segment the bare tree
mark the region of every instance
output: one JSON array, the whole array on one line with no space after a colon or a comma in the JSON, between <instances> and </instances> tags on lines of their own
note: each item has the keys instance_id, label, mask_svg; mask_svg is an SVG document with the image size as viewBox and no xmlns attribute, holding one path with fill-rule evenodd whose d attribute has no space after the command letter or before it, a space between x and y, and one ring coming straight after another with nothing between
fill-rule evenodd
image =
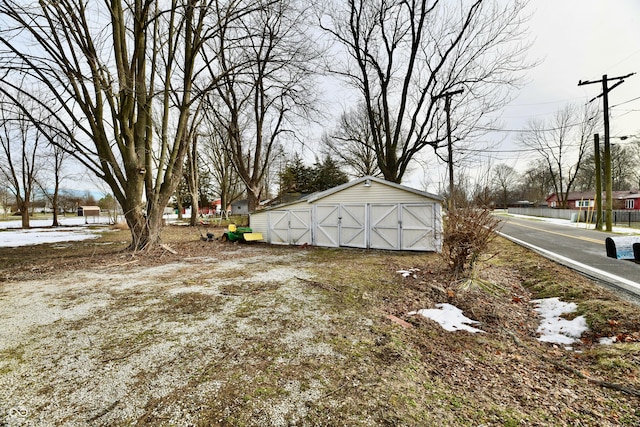
<instances>
[{"instance_id":1,"label":"bare tree","mask_svg":"<svg viewBox=\"0 0 640 427\"><path fill-rule=\"evenodd\" d=\"M551 179L554 191L557 196L560 207L567 208L567 197L572 188L591 147L592 136L599 125L597 111L593 105L588 104L583 108L573 105L568 105L556 113L552 120L536 120L529 122L524 132L520 134L519 139L521 144L536 151Z\"/></svg>"},{"instance_id":2,"label":"bare tree","mask_svg":"<svg viewBox=\"0 0 640 427\"><path fill-rule=\"evenodd\" d=\"M634 146L611 143L610 153L612 173L612 187L613 191L622 191L637 188L638 182L635 175L639 173L638 162L634 152ZM592 149L591 152L585 159L576 179L575 187L579 191L593 191L595 187L595 178L596 174L595 163L595 157ZM604 147L601 145L601 159L604 158ZM602 165L601 175L604 174L604 165Z\"/></svg>"},{"instance_id":3,"label":"bare tree","mask_svg":"<svg viewBox=\"0 0 640 427\"><path fill-rule=\"evenodd\" d=\"M633 186L636 189L640 189L640 167L637 166L640 165L640 141L636 139L636 140L631 143L628 149L633 163L635 167L632 172Z\"/></svg>"},{"instance_id":4,"label":"bare tree","mask_svg":"<svg viewBox=\"0 0 640 427\"><path fill-rule=\"evenodd\" d=\"M368 120L368 114L364 104L360 104L357 108L342 114L336 127L333 131L324 134L322 138L322 143L328 154L337 158L341 164L348 168L349 172L355 177L370 176L380 176L381 174L378 166L374 143Z\"/></svg>"},{"instance_id":5,"label":"bare tree","mask_svg":"<svg viewBox=\"0 0 640 427\"><path fill-rule=\"evenodd\" d=\"M491 123L488 114L500 108L509 99L508 90L518 83L519 71L530 66L524 58L526 49L523 10L527 1L500 2L493 0L481 0L452 2L441 0L348 0L334 3L322 14L321 25L345 50L344 66L331 64L332 70L345 78L360 94L368 115L368 123L380 170L387 181L400 182L415 156L427 147L440 148L447 139L445 106L446 94L461 89L465 90L450 104L452 142L468 139Z\"/></svg>"},{"instance_id":6,"label":"bare tree","mask_svg":"<svg viewBox=\"0 0 640 427\"><path fill-rule=\"evenodd\" d=\"M490 162L483 163L480 168L475 168L475 173L472 180L473 184L469 197L471 202L471 206L486 209L493 207L495 203L492 179L491 170L492 172L492 163ZM457 200L454 206L467 206ZM458 173L458 182L462 181L463 173ZM467 170L467 166L463 166L462 171Z\"/></svg>"},{"instance_id":7,"label":"bare tree","mask_svg":"<svg viewBox=\"0 0 640 427\"><path fill-rule=\"evenodd\" d=\"M203 124L205 128L202 139L201 150L202 155L205 160L204 165L207 169L217 190L217 194L221 201L221 209L225 212L230 203L238 199L243 193L242 181L233 165L231 154L228 149L229 145L229 134L225 130L223 126L216 122L215 115L209 114L212 110L208 110Z\"/></svg>"},{"instance_id":8,"label":"bare tree","mask_svg":"<svg viewBox=\"0 0 640 427\"><path fill-rule=\"evenodd\" d=\"M51 127L65 135L71 145L66 150L106 183L122 207L131 232L131 250L144 248L159 241L163 211L180 179L189 139L188 130L192 104L199 94L194 91L194 80L203 64L200 58L202 40L214 36L217 28L215 20L207 26L211 2L203 0L177 0L170 2L151 0L116 0L107 2L65 1L26 3L16 0L1 0L0 19L3 23L0 33L0 82L0 90L9 96L13 90L30 97L26 82L38 82L48 90L43 96L31 96L32 101L41 104L55 122ZM71 128L79 129L77 136Z\"/></svg>"},{"instance_id":9,"label":"bare tree","mask_svg":"<svg viewBox=\"0 0 640 427\"><path fill-rule=\"evenodd\" d=\"M512 167L506 164L502 163L494 166L492 173L493 178L494 190L499 197L503 209L507 209L509 200L509 195L517 190L519 178L517 171Z\"/></svg>"},{"instance_id":10,"label":"bare tree","mask_svg":"<svg viewBox=\"0 0 640 427\"><path fill-rule=\"evenodd\" d=\"M0 208L2 208L2 212L4 219L6 219L11 207L12 203L10 200L11 199L11 195L8 184L4 175L0 174Z\"/></svg>"},{"instance_id":11,"label":"bare tree","mask_svg":"<svg viewBox=\"0 0 640 427\"><path fill-rule=\"evenodd\" d=\"M220 45L212 48L213 52L219 52L215 62L220 71L211 67L213 76L221 75L221 84L218 88L215 112L217 121L229 136L221 140L229 143L227 149L239 176L245 185L250 211L255 208L265 188L264 182L270 165L278 154L276 149L286 135L292 137L301 120L307 120L313 109L315 96L311 89L315 70L314 63L318 56L311 37L307 33L309 27L306 21L307 5L298 0L260 0L252 2L255 9L241 17L238 25L228 26L224 17L231 13L227 10L219 10L219 19L224 30L219 41Z\"/></svg>"},{"instance_id":12,"label":"bare tree","mask_svg":"<svg viewBox=\"0 0 640 427\"><path fill-rule=\"evenodd\" d=\"M37 183L37 175L41 169L39 154L41 148L46 142L42 133L36 128L30 125L30 119L18 109L13 108L14 106L1 100L0 105L0 173L15 198L17 207L21 214L21 222L22 228L30 228L30 205ZM33 106L32 102L25 101L25 105ZM33 114L38 114L35 108Z\"/></svg>"},{"instance_id":13,"label":"bare tree","mask_svg":"<svg viewBox=\"0 0 640 427\"><path fill-rule=\"evenodd\" d=\"M531 163L527 169L522 174L521 184L519 190L519 196L521 199L530 201L536 206L544 202L553 190L553 180L543 160L537 159Z\"/></svg>"},{"instance_id":14,"label":"bare tree","mask_svg":"<svg viewBox=\"0 0 640 427\"><path fill-rule=\"evenodd\" d=\"M68 152L63 148L64 142L56 144L48 144L44 161L46 165L45 170L48 176L43 179L39 178L37 182L38 187L51 204L52 212L53 216L52 221L52 227L59 227L60 193L61 185L65 177L63 167L70 156ZM53 188L50 187L52 182Z\"/></svg>"}]
</instances>

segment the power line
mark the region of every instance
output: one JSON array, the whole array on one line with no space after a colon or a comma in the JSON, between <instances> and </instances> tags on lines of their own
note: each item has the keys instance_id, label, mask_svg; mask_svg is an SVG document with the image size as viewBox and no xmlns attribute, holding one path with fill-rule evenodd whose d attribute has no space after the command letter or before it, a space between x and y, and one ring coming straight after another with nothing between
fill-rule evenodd
<instances>
[{"instance_id":1,"label":"power line","mask_svg":"<svg viewBox=\"0 0 640 427\"><path fill-rule=\"evenodd\" d=\"M526 107L542 105L548 105L555 104L564 103L572 101L579 100L583 99L583 97L574 97L576 98L571 98L563 100L549 101L536 103L516 104L508 104L507 107Z\"/></svg>"},{"instance_id":2,"label":"power line","mask_svg":"<svg viewBox=\"0 0 640 427\"><path fill-rule=\"evenodd\" d=\"M493 132L518 133L531 132L544 132L555 131L577 126L583 125L587 123L587 121L582 121L576 123L555 127L551 128L539 129L506 129L496 128L476 127L475 129Z\"/></svg>"},{"instance_id":3,"label":"power line","mask_svg":"<svg viewBox=\"0 0 640 427\"><path fill-rule=\"evenodd\" d=\"M630 100L622 102L618 104L611 106L610 107L610 108L614 108L634 101L640 99L640 97L637 97Z\"/></svg>"}]
</instances>

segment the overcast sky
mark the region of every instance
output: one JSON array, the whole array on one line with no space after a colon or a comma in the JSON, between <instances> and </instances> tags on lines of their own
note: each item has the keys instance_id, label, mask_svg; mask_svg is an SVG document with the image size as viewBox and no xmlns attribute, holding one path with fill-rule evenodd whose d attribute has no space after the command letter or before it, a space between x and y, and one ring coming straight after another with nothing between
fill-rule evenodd
<instances>
[{"instance_id":1,"label":"overcast sky","mask_svg":"<svg viewBox=\"0 0 640 427\"><path fill-rule=\"evenodd\" d=\"M638 72L608 94L611 116L610 128L612 136L640 135L640 0L531 0L529 7L531 18L529 23L532 46L529 51L530 58L539 60L540 64L526 73L526 84L501 114L501 122L503 131L487 135L483 143L492 144L491 148L480 154L475 163L479 166L488 163L505 163L521 171L527 167L532 157L532 152L521 152L522 147L517 144L518 130L523 129L529 120L547 120L568 103L583 104L602 93L602 84L594 84L578 86L578 82L600 80L605 73L610 78ZM434 175L431 161L429 174L417 169L403 181L407 185L436 192L446 178L443 165ZM596 101L602 114L601 98ZM467 171L471 176L475 172Z\"/></svg>"},{"instance_id":2,"label":"overcast sky","mask_svg":"<svg viewBox=\"0 0 640 427\"><path fill-rule=\"evenodd\" d=\"M602 84L578 85L578 81L599 81L605 73L609 78L640 72L640 0L533 0L530 5L531 18L530 30L533 43L530 52L532 58L538 58L543 62L527 73L529 81L517 97L504 111L502 116L506 129L521 129L529 119L547 119L568 103L585 103L602 93ZM640 134L640 74L630 77L608 94L611 114L611 136L617 136ZM501 146L506 149L513 147L517 133L503 132L505 138ZM513 153L506 153L503 158L513 160L517 158ZM601 106L601 98L595 101Z\"/></svg>"},{"instance_id":3,"label":"overcast sky","mask_svg":"<svg viewBox=\"0 0 640 427\"><path fill-rule=\"evenodd\" d=\"M601 85L595 84L578 87L578 80L600 80L604 74L614 77L640 71L640 0L530 0L529 11L532 15L529 23L531 41L530 58L540 60L541 64L527 72L527 84L503 112L501 117L504 131L486 136L486 140L494 145L478 161L504 162L520 170L524 169L531 158L531 153L518 152L519 147L516 143L518 133L510 131L523 129L529 119L543 120L552 117L554 113L569 103L584 103L601 93ZM610 92L609 101L611 108L611 136L640 135L640 74L627 78L624 83ZM417 167L411 174L405 177L403 184L436 192L440 181L445 183L444 169L428 176ZM332 111L337 117L344 108L349 108L349 102L334 92L334 81L318 87L324 92L332 92ZM321 132L313 125L310 149L314 149ZM435 167L433 152L426 153L431 171ZM313 150L304 150L312 162ZM343 95L348 93L343 87Z\"/></svg>"}]
</instances>

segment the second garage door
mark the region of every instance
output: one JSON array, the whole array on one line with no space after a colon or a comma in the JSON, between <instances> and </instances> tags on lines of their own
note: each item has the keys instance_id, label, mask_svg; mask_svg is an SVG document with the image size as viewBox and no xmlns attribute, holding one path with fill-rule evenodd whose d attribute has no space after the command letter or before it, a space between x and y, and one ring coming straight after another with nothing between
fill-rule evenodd
<instances>
[{"instance_id":1,"label":"second garage door","mask_svg":"<svg viewBox=\"0 0 640 427\"><path fill-rule=\"evenodd\" d=\"M314 241L316 245L334 247L338 246L394 250L437 250L437 242L435 218L435 205L430 203L422 204L391 204L319 204L315 206Z\"/></svg>"}]
</instances>

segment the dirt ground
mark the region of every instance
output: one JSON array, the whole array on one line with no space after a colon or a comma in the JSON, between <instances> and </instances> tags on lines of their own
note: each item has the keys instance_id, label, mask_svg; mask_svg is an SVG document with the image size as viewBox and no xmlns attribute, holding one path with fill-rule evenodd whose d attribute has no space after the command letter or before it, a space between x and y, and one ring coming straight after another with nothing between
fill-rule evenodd
<instances>
[{"instance_id":1,"label":"dirt ground","mask_svg":"<svg viewBox=\"0 0 640 427\"><path fill-rule=\"evenodd\" d=\"M481 263L478 278L491 285L491 292L474 287L464 291L451 284L438 254L425 254L203 242L197 231L184 227L167 227L163 239L177 254L158 249L147 253L126 253L127 231L109 232L96 241L0 249L0 426L506 426L640 426L640 309L578 275L503 240L495 240L491 257ZM538 316L529 300L552 295L576 303L592 329L571 349L537 341ZM446 301L462 309L486 333L446 332L435 322L406 313ZM616 336L619 342L606 346L595 343L600 336ZM404 277L397 270L415 268L414 276Z\"/></svg>"}]
</instances>

